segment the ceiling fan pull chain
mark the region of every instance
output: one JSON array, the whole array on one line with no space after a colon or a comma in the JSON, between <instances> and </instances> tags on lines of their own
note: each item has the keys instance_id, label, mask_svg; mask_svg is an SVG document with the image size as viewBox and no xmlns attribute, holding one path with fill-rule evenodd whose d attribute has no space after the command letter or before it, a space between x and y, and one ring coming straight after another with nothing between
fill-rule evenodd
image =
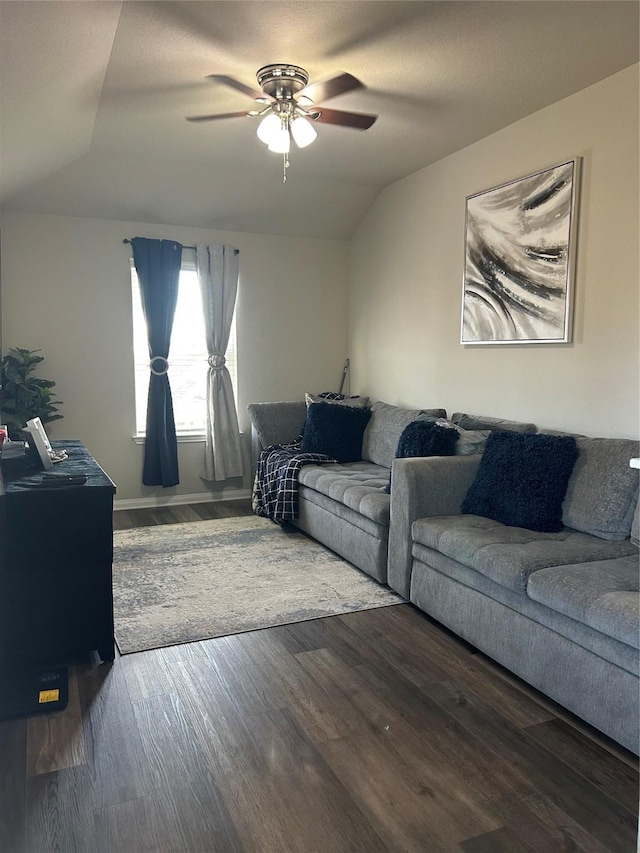
<instances>
[{"instance_id":1,"label":"ceiling fan pull chain","mask_svg":"<svg viewBox=\"0 0 640 853\"><path fill-rule=\"evenodd\" d=\"M290 164L286 153L283 153L283 184L286 183L287 178L287 174L286 171L288 167L289 169Z\"/></svg>"}]
</instances>

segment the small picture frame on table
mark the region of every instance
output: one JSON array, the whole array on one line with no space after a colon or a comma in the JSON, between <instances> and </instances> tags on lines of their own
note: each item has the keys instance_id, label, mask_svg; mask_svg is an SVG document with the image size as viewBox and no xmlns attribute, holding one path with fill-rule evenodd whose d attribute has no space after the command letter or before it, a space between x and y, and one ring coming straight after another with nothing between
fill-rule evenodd
<instances>
[{"instance_id":1,"label":"small picture frame on table","mask_svg":"<svg viewBox=\"0 0 640 853\"><path fill-rule=\"evenodd\" d=\"M35 449L45 470L50 470L53 466L53 461L51 457L51 446L43 426L38 417L27 422L27 426L23 431L28 441L29 445Z\"/></svg>"},{"instance_id":2,"label":"small picture frame on table","mask_svg":"<svg viewBox=\"0 0 640 853\"><path fill-rule=\"evenodd\" d=\"M26 422L26 427L29 431L35 429L41 435L44 445L48 452L52 452L52 447L41 420L38 416Z\"/></svg>"}]
</instances>

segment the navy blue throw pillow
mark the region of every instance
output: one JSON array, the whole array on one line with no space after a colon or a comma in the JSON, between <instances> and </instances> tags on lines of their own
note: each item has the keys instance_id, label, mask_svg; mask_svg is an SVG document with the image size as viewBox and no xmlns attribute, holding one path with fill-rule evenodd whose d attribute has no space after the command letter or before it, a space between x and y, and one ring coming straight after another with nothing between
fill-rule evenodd
<instances>
[{"instance_id":1,"label":"navy blue throw pillow","mask_svg":"<svg viewBox=\"0 0 640 853\"><path fill-rule=\"evenodd\" d=\"M459 438L457 429L440 426L431 420L416 420L408 424L401 434L397 447L395 457L399 458L433 456L450 456L455 454L455 445ZM384 490L389 494L391 487L391 480Z\"/></svg>"},{"instance_id":2,"label":"navy blue throw pillow","mask_svg":"<svg viewBox=\"0 0 640 853\"><path fill-rule=\"evenodd\" d=\"M371 414L370 409L343 406L327 403L311 403L308 408L301 448L301 452L320 453L329 456L340 462L360 461L361 457L363 434Z\"/></svg>"},{"instance_id":3,"label":"navy blue throw pillow","mask_svg":"<svg viewBox=\"0 0 640 853\"><path fill-rule=\"evenodd\" d=\"M463 501L462 513L480 515L500 522L506 525L526 528L539 532L559 532L562 528L562 505L571 473L578 455L577 445L574 436L563 436L495 431L488 438L476 477Z\"/></svg>"},{"instance_id":4,"label":"navy blue throw pillow","mask_svg":"<svg viewBox=\"0 0 640 853\"><path fill-rule=\"evenodd\" d=\"M459 438L459 434L456 429L445 427L428 420L417 420L408 424L401 434L396 451L396 458L400 458L424 456L449 456L455 454L455 444Z\"/></svg>"}]
</instances>

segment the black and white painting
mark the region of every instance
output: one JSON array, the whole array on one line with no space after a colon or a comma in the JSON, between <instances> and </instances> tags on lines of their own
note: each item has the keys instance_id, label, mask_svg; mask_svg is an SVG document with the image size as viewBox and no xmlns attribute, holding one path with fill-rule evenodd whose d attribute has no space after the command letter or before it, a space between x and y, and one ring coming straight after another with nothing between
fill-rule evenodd
<instances>
[{"instance_id":1,"label":"black and white painting","mask_svg":"<svg viewBox=\"0 0 640 853\"><path fill-rule=\"evenodd\" d=\"M571 341L571 314L576 242L577 199L580 159L576 159L468 197L466 201L466 230L461 343L466 344L507 344L562 343Z\"/></svg>"}]
</instances>

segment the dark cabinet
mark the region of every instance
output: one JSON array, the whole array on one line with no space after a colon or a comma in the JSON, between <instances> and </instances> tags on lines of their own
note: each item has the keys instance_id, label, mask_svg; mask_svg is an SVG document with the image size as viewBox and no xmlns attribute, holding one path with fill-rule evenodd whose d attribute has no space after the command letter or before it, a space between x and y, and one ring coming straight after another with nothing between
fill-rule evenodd
<instances>
[{"instance_id":1,"label":"dark cabinet","mask_svg":"<svg viewBox=\"0 0 640 853\"><path fill-rule=\"evenodd\" d=\"M112 578L113 532L112 517L115 486L80 441L53 442L54 449L67 451L69 458L53 466L56 473L83 473L88 477L85 485L50 488L40 488L43 472L36 461L12 460L3 464L0 486L0 667L63 663L83 658L95 650L104 662L114 658Z\"/></svg>"}]
</instances>

